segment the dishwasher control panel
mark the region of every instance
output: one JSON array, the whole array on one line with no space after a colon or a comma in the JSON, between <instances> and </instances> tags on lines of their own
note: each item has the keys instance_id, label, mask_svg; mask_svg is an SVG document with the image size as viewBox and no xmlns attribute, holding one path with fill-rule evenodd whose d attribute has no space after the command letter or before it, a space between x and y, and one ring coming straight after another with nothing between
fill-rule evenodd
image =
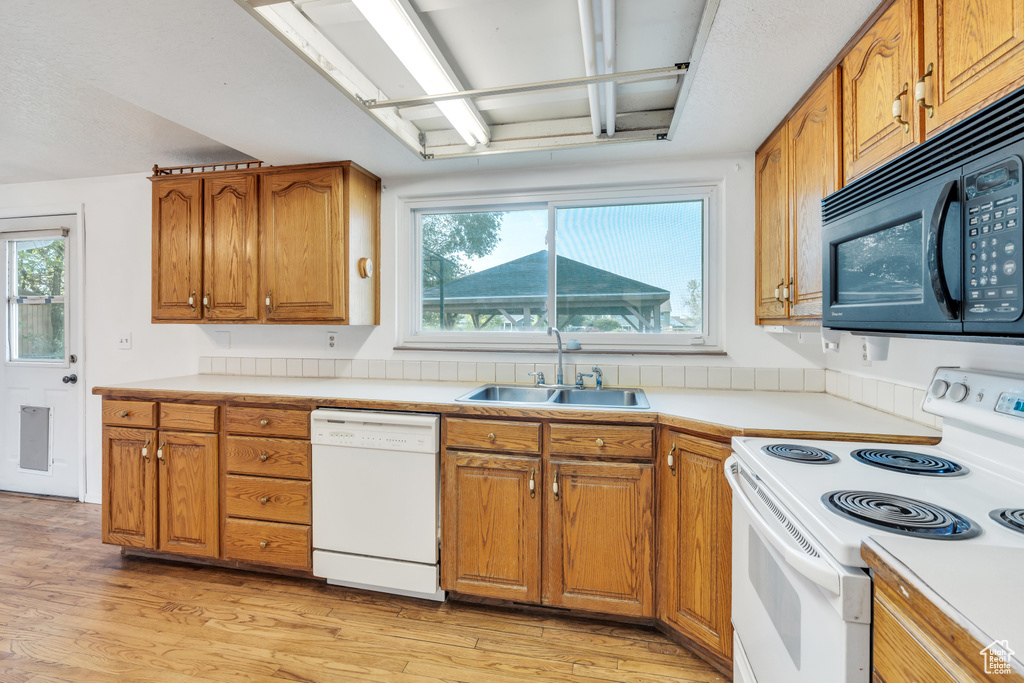
<instances>
[{"instance_id":1,"label":"dishwasher control panel","mask_svg":"<svg viewBox=\"0 0 1024 683\"><path fill-rule=\"evenodd\" d=\"M433 453L439 450L439 417L432 415L358 412L329 409L318 409L312 413L312 440L315 445L332 446L347 448Z\"/></svg>"}]
</instances>

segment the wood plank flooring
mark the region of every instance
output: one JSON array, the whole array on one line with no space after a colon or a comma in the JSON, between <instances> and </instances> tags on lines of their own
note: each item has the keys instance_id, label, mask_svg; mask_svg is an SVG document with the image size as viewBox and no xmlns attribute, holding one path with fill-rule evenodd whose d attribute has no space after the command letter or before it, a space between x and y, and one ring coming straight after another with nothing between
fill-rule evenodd
<instances>
[{"instance_id":1,"label":"wood plank flooring","mask_svg":"<svg viewBox=\"0 0 1024 683\"><path fill-rule=\"evenodd\" d=\"M394 681L416 683L441 680L480 683L511 681L701 683L726 680L693 655L650 628L457 603L444 604L333 587L317 581L121 556L118 548L100 544L100 506L62 500L0 493L0 683L120 681Z\"/></svg>"}]
</instances>

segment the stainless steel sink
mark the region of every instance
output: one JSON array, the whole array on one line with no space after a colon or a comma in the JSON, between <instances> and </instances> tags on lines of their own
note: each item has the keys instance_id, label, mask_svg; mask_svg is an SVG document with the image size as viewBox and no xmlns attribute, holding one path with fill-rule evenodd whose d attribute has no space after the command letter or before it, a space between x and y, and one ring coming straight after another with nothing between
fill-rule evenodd
<instances>
[{"instance_id":1,"label":"stainless steel sink","mask_svg":"<svg viewBox=\"0 0 1024 683\"><path fill-rule=\"evenodd\" d=\"M488 384L478 388L456 399L457 402L516 404L630 409L639 410L649 409L649 404L643 391L635 388L604 388L600 389L567 387L527 387L515 385Z\"/></svg>"}]
</instances>

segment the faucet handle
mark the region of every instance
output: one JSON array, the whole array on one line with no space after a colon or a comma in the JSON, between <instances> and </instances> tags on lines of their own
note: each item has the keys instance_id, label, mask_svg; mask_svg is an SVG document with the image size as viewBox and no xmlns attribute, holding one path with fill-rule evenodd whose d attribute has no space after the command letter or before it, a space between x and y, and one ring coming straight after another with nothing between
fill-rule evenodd
<instances>
[{"instance_id":1,"label":"faucet handle","mask_svg":"<svg viewBox=\"0 0 1024 683\"><path fill-rule=\"evenodd\" d=\"M528 375L536 378L535 383L538 387L545 383L544 375L542 371L538 371L536 372L532 372L528 373Z\"/></svg>"},{"instance_id":2,"label":"faucet handle","mask_svg":"<svg viewBox=\"0 0 1024 683\"><path fill-rule=\"evenodd\" d=\"M577 372L576 379L576 386L579 388L583 388L584 384L584 377L591 377L595 376L591 373L587 373Z\"/></svg>"},{"instance_id":3,"label":"faucet handle","mask_svg":"<svg viewBox=\"0 0 1024 683\"><path fill-rule=\"evenodd\" d=\"M596 376L596 388L601 390L603 383L603 373L599 366L593 366L592 371Z\"/></svg>"}]
</instances>

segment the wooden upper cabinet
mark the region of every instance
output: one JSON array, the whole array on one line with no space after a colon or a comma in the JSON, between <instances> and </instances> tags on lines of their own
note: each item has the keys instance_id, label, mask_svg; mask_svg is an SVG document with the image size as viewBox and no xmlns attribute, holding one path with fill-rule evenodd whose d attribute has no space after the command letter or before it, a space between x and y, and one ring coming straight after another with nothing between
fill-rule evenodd
<instances>
[{"instance_id":1,"label":"wooden upper cabinet","mask_svg":"<svg viewBox=\"0 0 1024 683\"><path fill-rule=\"evenodd\" d=\"M212 321L254 321L259 319L257 282L258 266L257 208L258 202L256 174L248 173L206 178L203 189L204 205L203 236L204 260L202 300L205 319Z\"/></svg>"},{"instance_id":2,"label":"wooden upper cabinet","mask_svg":"<svg viewBox=\"0 0 1024 683\"><path fill-rule=\"evenodd\" d=\"M202 283L202 180L193 178L175 178L154 183L152 217L153 260L152 271L152 317L154 321L192 321L201 319L200 294Z\"/></svg>"},{"instance_id":3,"label":"wooden upper cabinet","mask_svg":"<svg viewBox=\"0 0 1024 683\"><path fill-rule=\"evenodd\" d=\"M541 464L540 458L497 455L486 455L447 451L444 460L442 564L441 573L442 587L446 590L521 602L540 603L541 595Z\"/></svg>"},{"instance_id":4,"label":"wooden upper cabinet","mask_svg":"<svg viewBox=\"0 0 1024 683\"><path fill-rule=\"evenodd\" d=\"M822 223L821 200L839 188L841 160L840 140L841 110L839 75L834 70L809 97L789 120L786 127L789 151L789 305L788 318L820 318L822 313L822 250L821 241Z\"/></svg>"},{"instance_id":5,"label":"wooden upper cabinet","mask_svg":"<svg viewBox=\"0 0 1024 683\"><path fill-rule=\"evenodd\" d=\"M265 320L274 322L322 320L341 321L346 317L346 297L345 292L347 260L343 226L344 199L342 170L338 168L315 169L268 173L264 176L261 193L262 247L261 254L262 292Z\"/></svg>"},{"instance_id":6,"label":"wooden upper cabinet","mask_svg":"<svg viewBox=\"0 0 1024 683\"><path fill-rule=\"evenodd\" d=\"M160 528L158 550L202 557L219 557L219 476L218 435L162 431L159 434L159 524Z\"/></svg>"},{"instance_id":7,"label":"wooden upper cabinet","mask_svg":"<svg viewBox=\"0 0 1024 683\"><path fill-rule=\"evenodd\" d=\"M845 56L841 65L842 72L844 173L846 184L900 154L923 140L923 125L919 107L914 103L914 92L920 56L917 5L917 0L896 0L877 20ZM894 119L894 103L897 99L901 103L901 118L908 123L903 126Z\"/></svg>"},{"instance_id":8,"label":"wooden upper cabinet","mask_svg":"<svg viewBox=\"0 0 1024 683\"><path fill-rule=\"evenodd\" d=\"M107 426L103 428L102 466L103 472L103 497L102 542L134 547L152 549L156 547L157 532L156 475L156 446L157 432L153 430Z\"/></svg>"},{"instance_id":9,"label":"wooden upper cabinet","mask_svg":"<svg viewBox=\"0 0 1024 683\"><path fill-rule=\"evenodd\" d=\"M658 463L659 509L659 594L658 617L714 658L721 668L731 670L732 646L731 603L731 492L724 477L723 464L731 451L727 445L696 438L664 429Z\"/></svg>"},{"instance_id":10,"label":"wooden upper cabinet","mask_svg":"<svg viewBox=\"0 0 1024 683\"><path fill-rule=\"evenodd\" d=\"M926 134L930 136L945 129L1024 84L1024 0L923 0L924 43L923 76L931 64L932 75L925 77L926 96L925 104L935 107L931 116L924 116Z\"/></svg>"},{"instance_id":11,"label":"wooden upper cabinet","mask_svg":"<svg viewBox=\"0 0 1024 683\"><path fill-rule=\"evenodd\" d=\"M784 318L787 313L786 303L780 295L788 275L787 251L789 202L788 185L788 149L784 128L763 144L755 158L756 249L755 260L755 282L756 300L755 315L758 320Z\"/></svg>"},{"instance_id":12,"label":"wooden upper cabinet","mask_svg":"<svg viewBox=\"0 0 1024 683\"><path fill-rule=\"evenodd\" d=\"M545 605L640 617L654 617L655 608L653 548L654 544L654 509L653 466L640 464L592 463L552 460L549 464L544 488L548 507L545 570Z\"/></svg>"}]
</instances>

